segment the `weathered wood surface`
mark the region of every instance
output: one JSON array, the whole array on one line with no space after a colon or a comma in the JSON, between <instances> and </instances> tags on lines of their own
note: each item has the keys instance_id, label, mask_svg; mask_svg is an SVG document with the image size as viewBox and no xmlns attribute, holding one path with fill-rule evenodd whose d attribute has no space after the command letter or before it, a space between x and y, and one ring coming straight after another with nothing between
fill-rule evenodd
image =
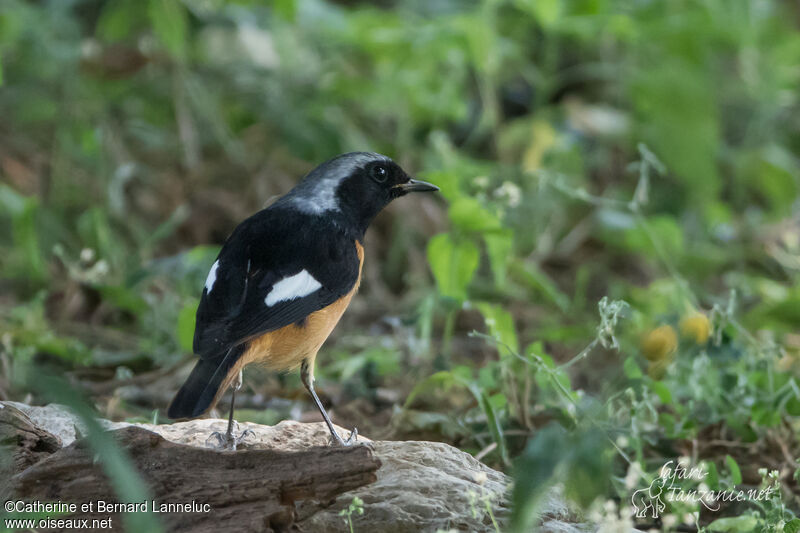
<instances>
[{"instance_id":1,"label":"weathered wood surface","mask_svg":"<svg viewBox=\"0 0 800 533\"><path fill-rule=\"evenodd\" d=\"M325 504L341 493L375 482L380 462L367 444L350 447L315 447L300 451L282 451L258 449L241 449L235 452L220 451L174 443L140 427L127 427L113 432L115 438L126 451L150 488L155 503L210 504L210 512L169 513L161 515L169 531L181 532L254 531L284 531L291 527L296 518L295 502L309 499ZM11 489L17 499L82 503L98 501L114 501L114 492L84 439L56 452L12 478ZM82 518L107 518L109 513L78 515ZM116 525L121 522L118 515L112 515Z\"/></svg>"},{"instance_id":2,"label":"weathered wood surface","mask_svg":"<svg viewBox=\"0 0 800 533\"><path fill-rule=\"evenodd\" d=\"M61 448L61 442L59 438L32 423L28 416L14 407L4 404L0 410L0 458L6 459L5 464L0 463L0 479L7 479L47 457Z\"/></svg>"}]
</instances>

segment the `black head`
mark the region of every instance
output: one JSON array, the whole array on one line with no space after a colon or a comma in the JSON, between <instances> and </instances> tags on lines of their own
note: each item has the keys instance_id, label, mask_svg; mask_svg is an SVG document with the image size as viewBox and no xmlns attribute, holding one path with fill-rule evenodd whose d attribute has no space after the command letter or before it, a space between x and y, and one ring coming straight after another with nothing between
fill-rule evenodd
<instances>
[{"instance_id":1,"label":"black head","mask_svg":"<svg viewBox=\"0 0 800 533\"><path fill-rule=\"evenodd\" d=\"M412 179L402 168L389 158L380 154L368 152L353 152L341 155L326 162L319 166L306 176L286 197L296 207L309 213L322 214L344 219L362 234L375 216L394 199L412 192L438 191L437 187L423 181Z\"/></svg>"}]
</instances>

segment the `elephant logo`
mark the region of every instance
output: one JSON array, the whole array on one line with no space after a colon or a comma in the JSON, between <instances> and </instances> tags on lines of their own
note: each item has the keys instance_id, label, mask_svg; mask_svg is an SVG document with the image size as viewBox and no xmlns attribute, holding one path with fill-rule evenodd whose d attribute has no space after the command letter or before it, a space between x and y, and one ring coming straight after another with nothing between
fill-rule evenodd
<instances>
[{"instance_id":1,"label":"elephant logo","mask_svg":"<svg viewBox=\"0 0 800 533\"><path fill-rule=\"evenodd\" d=\"M660 514L665 510L666 506L662 499L662 496L666 482L665 477L658 477L652 482L648 488L636 490L631 497L631 502L634 509L636 518L646 518L649 510L653 519L658 518Z\"/></svg>"}]
</instances>

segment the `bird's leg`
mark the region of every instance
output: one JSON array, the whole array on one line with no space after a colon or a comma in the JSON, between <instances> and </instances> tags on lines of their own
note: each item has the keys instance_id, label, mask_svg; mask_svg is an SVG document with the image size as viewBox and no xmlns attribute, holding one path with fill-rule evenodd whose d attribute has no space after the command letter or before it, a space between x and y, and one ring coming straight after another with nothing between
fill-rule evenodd
<instances>
[{"instance_id":1,"label":"bird's leg","mask_svg":"<svg viewBox=\"0 0 800 533\"><path fill-rule=\"evenodd\" d=\"M350 446L356 442L358 433L356 427L352 430L348 438L345 440L337 433L329 416L316 393L314 386L313 370L307 358L302 362L300 374L302 382L311 395L324 420L328 427L333 441L343 446Z\"/></svg>"},{"instance_id":2,"label":"bird's leg","mask_svg":"<svg viewBox=\"0 0 800 533\"><path fill-rule=\"evenodd\" d=\"M238 445L248 436L253 436L254 432L248 428L237 437L234 434L234 425L237 425L234 419L235 396L237 391L241 388L243 380L242 375L242 371L240 370L235 380L231 385L232 391L231 402L226 433L224 435L219 432L212 433L207 441L213 438L217 438L217 447L229 449L235 451Z\"/></svg>"},{"instance_id":3,"label":"bird's leg","mask_svg":"<svg viewBox=\"0 0 800 533\"><path fill-rule=\"evenodd\" d=\"M230 406L227 429L225 437L229 442L233 437L234 415L235 397L236 393L242 385L242 375L241 370L236 380L232 385L231 399Z\"/></svg>"}]
</instances>

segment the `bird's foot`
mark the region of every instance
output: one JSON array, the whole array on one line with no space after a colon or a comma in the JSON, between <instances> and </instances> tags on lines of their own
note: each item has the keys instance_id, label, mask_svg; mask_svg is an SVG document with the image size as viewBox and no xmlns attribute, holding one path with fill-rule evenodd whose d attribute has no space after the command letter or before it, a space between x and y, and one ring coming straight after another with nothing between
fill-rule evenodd
<instances>
[{"instance_id":1,"label":"bird's foot","mask_svg":"<svg viewBox=\"0 0 800 533\"><path fill-rule=\"evenodd\" d=\"M240 444L248 437L254 437L255 433L250 429L246 429L237 436L234 435L234 431L230 430L224 433L216 431L211 434L206 441L206 446L213 448L224 450L235 451ZM212 442L215 438L217 442Z\"/></svg>"},{"instance_id":2,"label":"bird's foot","mask_svg":"<svg viewBox=\"0 0 800 533\"><path fill-rule=\"evenodd\" d=\"M357 443L358 432L357 428L353 428L348 438L343 440L340 435L336 432L332 433L329 442L330 445L334 445L336 444L347 447L353 445Z\"/></svg>"}]
</instances>

